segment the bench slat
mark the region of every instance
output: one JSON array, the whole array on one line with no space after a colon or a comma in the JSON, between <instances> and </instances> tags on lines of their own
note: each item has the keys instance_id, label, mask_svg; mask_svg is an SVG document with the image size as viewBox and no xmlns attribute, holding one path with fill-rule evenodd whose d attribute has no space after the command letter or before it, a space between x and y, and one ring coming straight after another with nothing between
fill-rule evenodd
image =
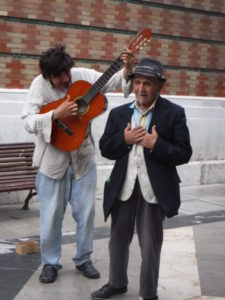
<instances>
[{"instance_id":1,"label":"bench slat","mask_svg":"<svg viewBox=\"0 0 225 300\"><path fill-rule=\"evenodd\" d=\"M28 182L30 186L31 182L34 188L35 186L36 178L34 177L32 178L25 178L25 180L23 179L19 180L17 179L13 181L11 180L5 180L1 182L0 181L0 186L1 188L5 186L11 186L16 185L27 186Z\"/></svg>"},{"instance_id":2,"label":"bench slat","mask_svg":"<svg viewBox=\"0 0 225 300\"><path fill-rule=\"evenodd\" d=\"M1 185L4 182L9 182L24 181L27 179L36 179L36 173L32 174L26 175L22 174L23 175L19 175L13 176L15 177L9 176L1 177L0 182Z\"/></svg>"},{"instance_id":3,"label":"bench slat","mask_svg":"<svg viewBox=\"0 0 225 300\"><path fill-rule=\"evenodd\" d=\"M22 149L33 148L34 150L34 143L12 143L8 144L7 143L3 144L0 144L0 149L10 149L8 150L17 149Z\"/></svg>"},{"instance_id":4,"label":"bench slat","mask_svg":"<svg viewBox=\"0 0 225 300\"><path fill-rule=\"evenodd\" d=\"M9 177L20 176L27 175L32 176L34 173L36 176L37 171L38 170L34 169L31 168L30 170L26 169L22 170L22 169L15 170L11 170L9 169L4 172L1 172L0 170L0 179L8 176Z\"/></svg>"},{"instance_id":5,"label":"bench slat","mask_svg":"<svg viewBox=\"0 0 225 300\"><path fill-rule=\"evenodd\" d=\"M29 181L25 186L24 184L12 185L14 186L10 185L1 187L0 185L1 191L2 192L9 192L16 191L29 190L34 189L34 183L32 182L29 183Z\"/></svg>"},{"instance_id":6,"label":"bench slat","mask_svg":"<svg viewBox=\"0 0 225 300\"><path fill-rule=\"evenodd\" d=\"M34 149L34 147L29 147L24 149L20 148L19 149L17 148L13 148L1 147L1 144L0 147L0 153L13 153L11 154L15 153L13 154L20 153L22 155L24 153L32 153L32 152Z\"/></svg>"},{"instance_id":7,"label":"bench slat","mask_svg":"<svg viewBox=\"0 0 225 300\"><path fill-rule=\"evenodd\" d=\"M3 150L3 153L0 149L0 157L1 159L8 158L16 158L14 159L21 157L32 158L33 154L33 151L31 151L24 153L21 154L21 152L8 152L8 149L6 154Z\"/></svg>"},{"instance_id":8,"label":"bench slat","mask_svg":"<svg viewBox=\"0 0 225 300\"><path fill-rule=\"evenodd\" d=\"M19 166L23 167L24 166L31 166L31 162L29 165L26 161L22 161L20 162L5 163L1 163L0 165L0 169L5 167L9 168L13 168Z\"/></svg>"},{"instance_id":9,"label":"bench slat","mask_svg":"<svg viewBox=\"0 0 225 300\"><path fill-rule=\"evenodd\" d=\"M28 164L32 164L32 157L19 157L1 158L0 156L0 165L5 164L3 163L19 162L26 162Z\"/></svg>"},{"instance_id":10,"label":"bench slat","mask_svg":"<svg viewBox=\"0 0 225 300\"><path fill-rule=\"evenodd\" d=\"M37 168L35 168L31 166L27 166L21 167L22 166L17 166L12 169L7 167L3 168L0 168L0 177L6 175L6 173L8 173L12 175L16 173L20 173L18 172L22 171L20 172L24 173L24 171L28 171L25 173L33 173L34 171L37 172Z\"/></svg>"}]
</instances>

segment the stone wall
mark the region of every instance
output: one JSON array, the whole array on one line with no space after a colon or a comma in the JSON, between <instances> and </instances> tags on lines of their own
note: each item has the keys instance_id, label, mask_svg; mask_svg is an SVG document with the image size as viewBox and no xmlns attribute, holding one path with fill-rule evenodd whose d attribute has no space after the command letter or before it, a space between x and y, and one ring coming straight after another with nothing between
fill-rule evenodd
<instances>
[{"instance_id":1,"label":"stone wall","mask_svg":"<svg viewBox=\"0 0 225 300\"><path fill-rule=\"evenodd\" d=\"M187 186L220 183L225 183L225 113L225 98L198 97L178 96L166 96L172 101L181 105L185 108L188 124L190 131L193 153L191 160L188 164L177 167L182 180L182 186ZM20 116L23 107L26 100L26 96L27 90L14 90L0 89L0 143L23 142L34 141L34 136L26 132L21 121ZM114 107L134 99L133 94L126 101L120 93L111 93L107 95L109 104L106 112L98 117L93 122L93 133L96 144L96 154L98 170L98 178L97 197L101 197L103 189L103 185L109 174L112 168L113 162L101 157L98 147L98 142L99 138L103 132L106 120L110 109ZM0 204L5 203L12 203L19 202L24 199L24 192L14 192L10 193L0 193Z\"/></svg>"}]
</instances>

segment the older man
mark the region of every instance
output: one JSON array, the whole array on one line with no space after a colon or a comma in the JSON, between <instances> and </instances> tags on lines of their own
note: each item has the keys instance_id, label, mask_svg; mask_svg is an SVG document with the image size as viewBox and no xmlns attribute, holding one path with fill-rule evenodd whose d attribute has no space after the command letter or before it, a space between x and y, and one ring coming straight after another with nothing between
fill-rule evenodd
<instances>
[{"instance_id":1,"label":"older man","mask_svg":"<svg viewBox=\"0 0 225 300\"><path fill-rule=\"evenodd\" d=\"M104 206L105 220L111 213L112 221L109 247L110 257L109 282L100 289L91 294L92 299L106 299L114 295L126 293L128 282L127 272L129 253L129 247L134 234L135 222L140 247L142 260L140 276L140 296L145 300L158 300L157 291L161 250L163 239L163 221L166 216L171 217L177 214L180 204L179 177L175 167L188 162L192 153L190 142L189 131L187 127L185 113L183 108L160 96L160 92L165 82L162 65L159 61L146 57L141 60L130 77L133 82L133 90L136 98L133 103L123 105L112 110L109 115L105 130L100 140L100 148L103 156L116 161L110 177L105 183L104 198Z\"/></svg>"}]
</instances>

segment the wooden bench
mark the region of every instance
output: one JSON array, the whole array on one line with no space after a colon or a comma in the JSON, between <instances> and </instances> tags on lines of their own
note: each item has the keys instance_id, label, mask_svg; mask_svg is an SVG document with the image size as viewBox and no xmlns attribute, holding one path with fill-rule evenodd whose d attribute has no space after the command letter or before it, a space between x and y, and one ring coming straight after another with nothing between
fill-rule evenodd
<instances>
[{"instance_id":1,"label":"wooden bench","mask_svg":"<svg viewBox=\"0 0 225 300\"><path fill-rule=\"evenodd\" d=\"M33 196L37 194L35 187L36 183L37 168L32 167L32 160L34 149L34 143L12 143L10 144L1 144L0 147L0 192L11 192L15 191L30 190L24 202L23 209L25 210L29 209L29 201Z\"/></svg>"}]
</instances>

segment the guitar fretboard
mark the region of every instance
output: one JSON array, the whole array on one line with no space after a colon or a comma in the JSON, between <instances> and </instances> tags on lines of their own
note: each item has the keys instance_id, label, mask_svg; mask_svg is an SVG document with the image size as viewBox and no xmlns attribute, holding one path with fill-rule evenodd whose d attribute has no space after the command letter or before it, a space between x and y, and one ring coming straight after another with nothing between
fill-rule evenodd
<instances>
[{"instance_id":1,"label":"guitar fretboard","mask_svg":"<svg viewBox=\"0 0 225 300\"><path fill-rule=\"evenodd\" d=\"M88 91L83 97L83 100L88 104L90 104L92 100L93 100L102 89L105 85L116 72L121 68L122 64L122 61L119 56L113 63L101 76L92 86Z\"/></svg>"}]
</instances>

